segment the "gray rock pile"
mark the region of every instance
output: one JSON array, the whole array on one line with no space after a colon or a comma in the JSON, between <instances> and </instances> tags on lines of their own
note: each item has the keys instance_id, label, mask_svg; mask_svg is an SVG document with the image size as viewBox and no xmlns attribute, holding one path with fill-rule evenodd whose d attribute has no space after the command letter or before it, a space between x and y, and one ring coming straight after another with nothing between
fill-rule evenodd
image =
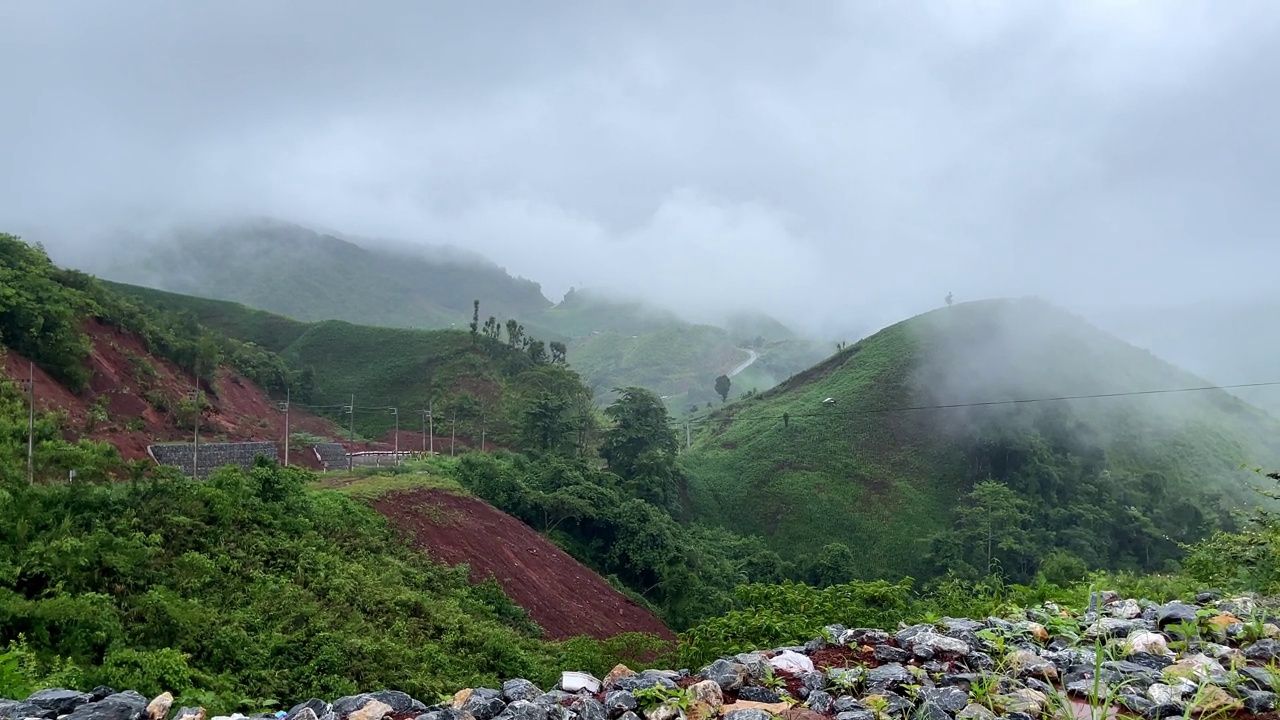
<instances>
[{"instance_id":1,"label":"gray rock pile","mask_svg":"<svg viewBox=\"0 0 1280 720\"><path fill-rule=\"evenodd\" d=\"M1193 603L1154 603L1097 592L1086 611L1075 616L1049 603L1008 618L944 618L936 623L901 626L894 631L833 625L804 645L723 657L698 670L647 670L638 673L619 665L603 679L568 672L560 686L545 691L526 679L511 679L498 688L463 689L445 702L428 705L398 691L386 690L332 700L309 699L280 714L207 718L203 708L175 708L168 693L149 701L137 693L98 688L86 693L57 689L40 691L22 700L0 700L0 720L467 720L771 720L980 720L1127 716L1156 720L1173 716L1207 718L1261 716L1276 711L1280 689L1280 620L1271 603L1248 597L1223 600L1205 593Z\"/></svg>"}]
</instances>

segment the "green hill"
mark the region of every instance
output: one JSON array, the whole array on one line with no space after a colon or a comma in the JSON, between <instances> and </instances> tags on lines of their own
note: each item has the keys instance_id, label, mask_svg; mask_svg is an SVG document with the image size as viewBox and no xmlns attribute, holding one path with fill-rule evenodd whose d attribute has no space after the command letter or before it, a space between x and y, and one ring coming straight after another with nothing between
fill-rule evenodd
<instances>
[{"instance_id":1,"label":"green hill","mask_svg":"<svg viewBox=\"0 0 1280 720\"><path fill-rule=\"evenodd\" d=\"M1027 577L1056 547L1093 567L1159 569L1178 554L1175 541L1193 538L1225 520L1224 509L1254 498L1248 489L1253 475L1240 469L1241 463L1271 467L1280 461L1280 422L1220 390L1029 403L977 404L1039 398L1197 387L1210 384L1043 302L1029 299L974 302L937 310L886 328L767 392L714 413L700 423L693 450L684 455L691 516L768 538L772 548L794 559L839 542L850 549L861 577L929 575L999 560L1014 577ZM1017 512L994 525L1008 547L988 555L973 530L1002 508ZM996 480L1015 493L1000 500L988 486L968 495L984 479ZM939 405L964 407L906 410Z\"/></svg>"},{"instance_id":2,"label":"green hill","mask_svg":"<svg viewBox=\"0 0 1280 720\"><path fill-rule=\"evenodd\" d=\"M212 228L186 228L158 242L124 244L133 252L115 255L116 262L89 269L106 278L126 283L145 285L177 293L235 301L304 321L338 320L395 327L434 329L465 326L471 316L473 299L482 297L489 311L506 316L525 316L550 306L537 283L511 277L501 267L479 257L444 248L370 249L337 237L272 219L230 223Z\"/></svg>"},{"instance_id":3,"label":"green hill","mask_svg":"<svg viewBox=\"0 0 1280 720\"><path fill-rule=\"evenodd\" d=\"M107 287L142 304L174 313L190 314L202 324L228 336L278 354L295 374L306 378L304 393L295 400L346 425L348 417L340 406L349 404L353 395L358 410L355 423L358 436L379 436L393 429L396 421L387 408L397 407L401 429L420 429L422 409L432 406L441 421L456 422L458 435L479 442L482 433L492 442L510 441L520 409L520 400L539 389L552 389L573 401L576 413L592 412L586 390L577 374L562 364L538 360L529 352L481 337L474 341L468 331L448 330L431 331L364 326L338 321L300 322L231 302L193 297L119 283L104 283Z\"/></svg>"},{"instance_id":4,"label":"green hill","mask_svg":"<svg viewBox=\"0 0 1280 720\"><path fill-rule=\"evenodd\" d=\"M597 292L572 289L558 305L544 298L537 283L512 277L491 261L453 249L361 244L279 221L258 220L224 224L215 228L189 228L155 242L122 240L131 251L104 265L87 269L124 284L150 287L183 295L231 301L304 322L339 320L359 325L419 329L465 329L472 319L473 301L480 300L481 323L492 315L500 324L514 318L539 339L566 343L571 361L603 401L610 398L613 387L642 386L668 397L670 410L678 414L718 399L713 391L716 376L730 371L750 356L742 347L756 344L762 355L757 365L734 382L733 395L767 388L819 359L823 353L778 322L760 314L742 314L731 319L724 328L689 322L673 313L638 302L614 300ZM202 321L238 337L255 337L258 344L283 350L271 327L254 328L256 322L279 327L282 318L235 313L221 318L226 306L191 305Z\"/></svg>"}]
</instances>

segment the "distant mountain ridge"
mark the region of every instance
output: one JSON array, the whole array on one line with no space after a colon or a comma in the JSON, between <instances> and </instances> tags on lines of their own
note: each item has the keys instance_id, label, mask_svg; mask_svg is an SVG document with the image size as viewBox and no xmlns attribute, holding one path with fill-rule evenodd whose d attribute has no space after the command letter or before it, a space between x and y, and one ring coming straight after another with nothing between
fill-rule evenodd
<instances>
[{"instance_id":1,"label":"distant mountain ridge","mask_svg":"<svg viewBox=\"0 0 1280 720\"><path fill-rule=\"evenodd\" d=\"M607 395L617 386L642 385L668 398L670 411L678 414L719 400L713 389L716 376L733 370L758 351L760 360L733 380L731 396L768 388L821 358L827 352L766 315L745 313L734 316L722 327L686 321L676 313L637 301L619 300L590 289L571 290L560 303L551 303L535 281L512 277L500 265L458 247L419 247L317 232L295 224L260 218L210 226L188 226L168 236L134 240L127 261L85 268L113 281L186 295L234 302L306 322L340 320L359 325L417 329L467 329L478 299L481 324L491 316L501 325L513 319L542 341L567 343L573 364L598 394Z\"/></svg>"}]
</instances>

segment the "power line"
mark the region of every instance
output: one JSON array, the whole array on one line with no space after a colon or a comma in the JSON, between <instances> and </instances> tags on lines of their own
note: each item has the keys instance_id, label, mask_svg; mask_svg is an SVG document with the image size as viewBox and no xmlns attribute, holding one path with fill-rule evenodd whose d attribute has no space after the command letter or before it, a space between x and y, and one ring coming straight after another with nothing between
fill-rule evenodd
<instances>
[{"instance_id":1,"label":"power line","mask_svg":"<svg viewBox=\"0 0 1280 720\"><path fill-rule=\"evenodd\" d=\"M816 417L849 416L879 414L901 412L1026 404L1061 401L1141 396L1206 391L1280 386L1280 381L1225 385L1087 394L958 403L844 410L815 411L782 415L753 415L740 418L739 421L779 420ZM687 422L700 424L720 422L731 418L705 416L698 418L690 418ZM678 425L686 421L673 420L672 424Z\"/></svg>"}]
</instances>

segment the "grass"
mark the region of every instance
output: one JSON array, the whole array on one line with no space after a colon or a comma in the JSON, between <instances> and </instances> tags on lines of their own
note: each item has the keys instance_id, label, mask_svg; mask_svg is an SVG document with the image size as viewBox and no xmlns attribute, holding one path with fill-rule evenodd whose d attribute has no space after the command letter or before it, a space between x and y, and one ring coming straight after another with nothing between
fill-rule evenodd
<instances>
[{"instance_id":1,"label":"grass","mask_svg":"<svg viewBox=\"0 0 1280 720\"><path fill-rule=\"evenodd\" d=\"M1029 416L1048 404L888 412L905 407L1209 385L1190 375L1036 300L959 304L890 326L757 397L719 408L695 425L694 448L680 458L690 477L689 500L692 517L769 538L771 546L792 559L813 555L829 542L844 542L859 555L864 578L920 574L928 536L951 527L953 509L976 473L969 454L995 431L1018 434ZM1239 469L1240 462L1270 466L1280 459L1280 423L1224 393L1219 391L1059 403L1067 409L1061 436L1104 450L1107 471L1126 478L1156 472L1170 498L1207 487L1221 492L1227 503L1255 501Z\"/></svg>"},{"instance_id":2,"label":"grass","mask_svg":"<svg viewBox=\"0 0 1280 720\"><path fill-rule=\"evenodd\" d=\"M424 461L409 461L397 467L358 468L352 472L329 473L319 477L312 484L311 489L318 491L332 491L349 497L371 500L393 493L417 490L439 490L462 496L470 496L470 492L463 488L451 473L456 463L456 459L440 457Z\"/></svg>"}]
</instances>

